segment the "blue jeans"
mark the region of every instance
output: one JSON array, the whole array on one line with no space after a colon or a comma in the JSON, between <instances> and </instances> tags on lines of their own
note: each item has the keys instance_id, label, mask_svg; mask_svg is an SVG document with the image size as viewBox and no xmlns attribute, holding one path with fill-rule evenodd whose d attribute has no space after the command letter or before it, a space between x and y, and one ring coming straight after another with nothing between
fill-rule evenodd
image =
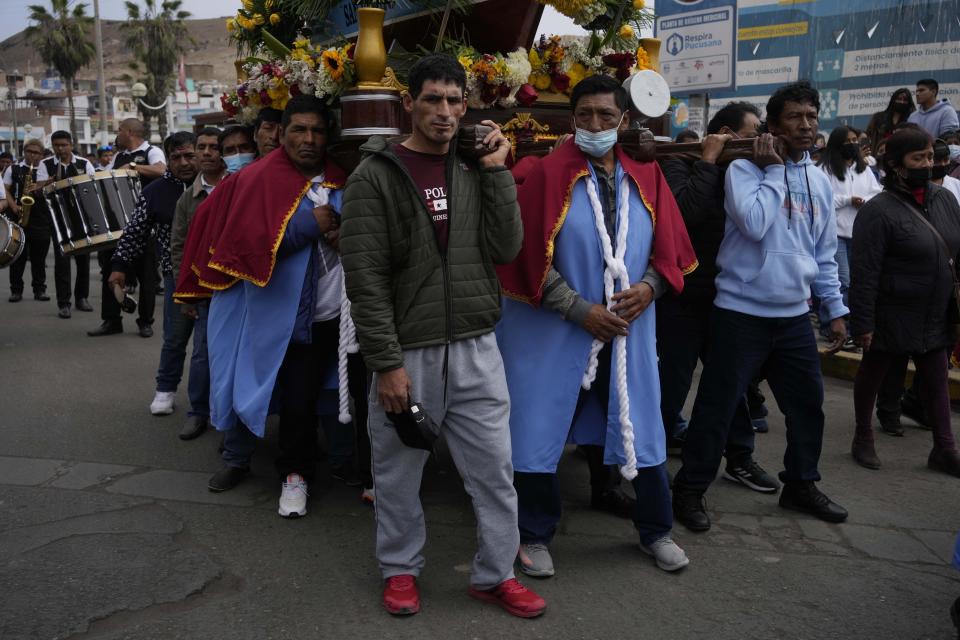
<instances>
[{"instance_id":1,"label":"blue jeans","mask_svg":"<svg viewBox=\"0 0 960 640\"><path fill-rule=\"evenodd\" d=\"M782 482L820 481L818 469L824 424L823 391L820 363L815 336L807 314L791 318L767 318L754 316L714 307L711 320L711 344L683 447L683 465L676 476L676 486L704 493L715 478L723 455L731 422L749 384L763 371L785 419L787 431L787 445L784 456L784 471L779 474Z\"/></svg>"},{"instance_id":2,"label":"blue jeans","mask_svg":"<svg viewBox=\"0 0 960 640\"><path fill-rule=\"evenodd\" d=\"M851 280L850 273L850 258L852 246L852 239L839 237L835 258L838 268L838 276L840 283L840 290L844 306L849 308L848 301L848 294ZM828 332L829 324L832 319L826 316L826 310L822 304L818 310L818 315L820 322L821 332L825 334Z\"/></svg>"},{"instance_id":3,"label":"blue jeans","mask_svg":"<svg viewBox=\"0 0 960 640\"><path fill-rule=\"evenodd\" d=\"M713 306L711 299L679 298L669 295L657 300L657 344L661 390L661 412L668 442L677 436L677 421L690 389L698 359L705 363L709 347L710 316ZM752 416L745 401L738 406L729 433L725 454L728 461L733 464L746 462L752 458L755 446L755 436L751 420Z\"/></svg>"},{"instance_id":4,"label":"blue jeans","mask_svg":"<svg viewBox=\"0 0 960 640\"><path fill-rule=\"evenodd\" d=\"M222 459L227 466L241 468L248 468L258 439L244 424L238 421L234 428L224 432Z\"/></svg>"},{"instance_id":5,"label":"blue jeans","mask_svg":"<svg viewBox=\"0 0 960 640\"><path fill-rule=\"evenodd\" d=\"M187 345L192 334L194 338L193 352L191 358L188 391L191 408L188 415L209 416L209 394L210 384L206 337L206 328L208 303L198 305L199 319L196 321L182 314L180 305L174 302L173 297L175 282L172 275L166 274L164 278L163 331L163 343L156 381L156 391L161 392L175 392L182 378Z\"/></svg>"}]
</instances>

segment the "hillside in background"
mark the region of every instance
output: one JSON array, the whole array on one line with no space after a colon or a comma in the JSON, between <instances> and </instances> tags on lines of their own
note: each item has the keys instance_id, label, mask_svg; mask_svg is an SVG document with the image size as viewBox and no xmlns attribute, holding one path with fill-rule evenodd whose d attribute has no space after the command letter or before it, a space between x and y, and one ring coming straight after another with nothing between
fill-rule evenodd
<instances>
[{"instance_id":1,"label":"hillside in background","mask_svg":"<svg viewBox=\"0 0 960 640\"><path fill-rule=\"evenodd\" d=\"M236 81L236 71L233 63L236 58L236 47L229 42L224 18L185 21L192 40L186 44L185 62L189 64L213 64L214 79L229 84ZM104 60L107 85L119 83L123 74L137 75L128 68L133 56L123 44L122 21L103 20L102 25L104 44ZM44 76L44 65L27 41L22 31L0 43L0 64L5 72L17 69L22 73L34 75L38 80ZM96 79L96 63L82 70L78 77L82 79Z\"/></svg>"}]
</instances>

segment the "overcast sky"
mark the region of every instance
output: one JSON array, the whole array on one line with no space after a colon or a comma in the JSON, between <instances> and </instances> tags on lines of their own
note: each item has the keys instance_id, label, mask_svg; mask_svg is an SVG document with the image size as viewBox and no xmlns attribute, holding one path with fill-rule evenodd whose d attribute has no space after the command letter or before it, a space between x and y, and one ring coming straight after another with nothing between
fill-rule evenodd
<instances>
[{"instance_id":1,"label":"overcast sky","mask_svg":"<svg viewBox=\"0 0 960 640\"><path fill-rule=\"evenodd\" d=\"M0 41L15 34L27 26L29 12L27 5L35 2L49 7L49 0L0 0ZM240 4L240 0L184 0L183 9L190 11L195 18L209 18L232 15ZM538 33L542 32L554 34L584 34L583 30L566 17L547 6ZM126 19L124 0L100 0L101 17L105 19ZM88 14L93 15L92 0L72 0L71 5L79 1L86 2Z\"/></svg>"}]
</instances>

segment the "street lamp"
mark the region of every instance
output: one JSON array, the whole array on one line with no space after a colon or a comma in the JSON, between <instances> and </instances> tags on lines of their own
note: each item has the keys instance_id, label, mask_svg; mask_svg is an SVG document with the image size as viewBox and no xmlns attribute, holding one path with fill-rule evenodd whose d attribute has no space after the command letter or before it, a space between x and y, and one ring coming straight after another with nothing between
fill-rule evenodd
<instances>
[{"instance_id":1,"label":"street lamp","mask_svg":"<svg viewBox=\"0 0 960 640\"><path fill-rule=\"evenodd\" d=\"M130 88L131 96L135 98L142 109L147 120L153 111L161 112L166 109L169 100L169 96L159 105L155 106L147 104L143 99L147 94L148 90L144 83L140 82L135 82ZM163 129L163 123L161 123L161 138L164 133ZM159 121L159 113L158 118Z\"/></svg>"}]
</instances>

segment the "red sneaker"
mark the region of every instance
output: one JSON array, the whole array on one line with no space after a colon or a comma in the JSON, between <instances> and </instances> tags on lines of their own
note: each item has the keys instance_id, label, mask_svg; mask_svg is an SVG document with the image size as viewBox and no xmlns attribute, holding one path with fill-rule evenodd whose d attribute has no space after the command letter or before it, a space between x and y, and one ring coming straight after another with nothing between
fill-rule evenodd
<instances>
[{"instance_id":1,"label":"red sneaker","mask_svg":"<svg viewBox=\"0 0 960 640\"><path fill-rule=\"evenodd\" d=\"M415 576L407 574L386 578L383 596L383 606L391 615L411 615L417 613L420 609L420 599Z\"/></svg>"},{"instance_id":2,"label":"red sneaker","mask_svg":"<svg viewBox=\"0 0 960 640\"><path fill-rule=\"evenodd\" d=\"M546 608L546 603L540 596L524 586L515 579L511 578L501 583L492 590L480 590L471 585L468 593L476 599L497 604L513 615L525 618L532 618L542 615Z\"/></svg>"}]
</instances>

